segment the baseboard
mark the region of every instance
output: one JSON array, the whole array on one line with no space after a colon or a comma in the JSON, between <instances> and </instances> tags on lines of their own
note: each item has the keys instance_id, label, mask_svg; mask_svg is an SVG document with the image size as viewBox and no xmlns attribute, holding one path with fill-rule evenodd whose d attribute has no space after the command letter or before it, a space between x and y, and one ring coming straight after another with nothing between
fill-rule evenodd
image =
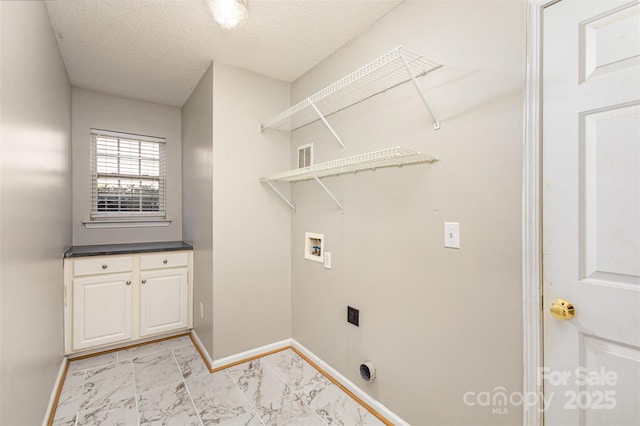
<instances>
[{"instance_id":1,"label":"baseboard","mask_svg":"<svg viewBox=\"0 0 640 426\"><path fill-rule=\"evenodd\" d=\"M293 345L291 339L287 339L255 348L236 354L215 360L212 359L202 343L195 330L192 330L191 335L194 344L200 353L205 363L212 373L240 364L277 352L290 348Z\"/></svg>"},{"instance_id":2,"label":"baseboard","mask_svg":"<svg viewBox=\"0 0 640 426\"><path fill-rule=\"evenodd\" d=\"M214 372L261 357L290 348L292 343L290 338L281 341L273 343L256 348L236 354L215 360L211 365L211 371Z\"/></svg>"},{"instance_id":3,"label":"baseboard","mask_svg":"<svg viewBox=\"0 0 640 426\"><path fill-rule=\"evenodd\" d=\"M357 400L377 417L384 418L384 423L400 426L410 426L407 422L382 404L316 355L303 345L294 339L287 339L219 359L214 361L204 347L196 332L192 329L191 338L207 366L212 373L277 352L291 348L309 361L333 382Z\"/></svg>"},{"instance_id":4,"label":"baseboard","mask_svg":"<svg viewBox=\"0 0 640 426\"><path fill-rule=\"evenodd\" d=\"M57 407L69 365L69 361L67 357L63 357L56 380L54 384L48 405L45 414L42 425L44 426L53 424L55 410Z\"/></svg>"},{"instance_id":5,"label":"baseboard","mask_svg":"<svg viewBox=\"0 0 640 426\"><path fill-rule=\"evenodd\" d=\"M325 371L327 375L334 379L347 390L364 403L368 405L387 420L395 425L404 426L409 426L409 424L396 414L363 390L316 355L303 345L294 339L291 339L291 346L313 362L321 369Z\"/></svg>"},{"instance_id":6,"label":"baseboard","mask_svg":"<svg viewBox=\"0 0 640 426\"><path fill-rule=\"evenodd\" d=\"M191 339L206 365L211 372L213 361L210 355L206 350L204 345L194 329L192 329L190 335Z\"/></svg>"}]
</instances>

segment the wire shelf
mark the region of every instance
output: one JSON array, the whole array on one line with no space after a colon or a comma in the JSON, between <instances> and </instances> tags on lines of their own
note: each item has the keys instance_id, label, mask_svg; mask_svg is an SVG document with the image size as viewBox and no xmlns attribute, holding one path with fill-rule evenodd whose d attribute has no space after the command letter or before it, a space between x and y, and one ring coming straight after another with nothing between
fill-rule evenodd
<instances>
[{"instance_id":1,"label":"wire shelf","mask_svg":"<svg viewBox=\"0 0 640 426\"><path fill-rule=\"evenodd\" d=\"M411 80L429 73L443 66L407 51L400 46L387 53L286 110L261 124L261 131L268 128L291 131L321 119L318 111L325 117Z\"/></svg>"},{"instance_id":2,"label":"wire shelf","mask_svg":"<svg viewBox=\"0 0 640 426\"><path fill-rule=\"evenodd\" d=\"M314 179L324 177L380 168L425 163L432 163L439 160L438 158L400 147L394 147L381 150L320 163L309 167L296 169L277 173L261 178L261 182L273 182L277 181L286 182L294 182Z\"/></svg>"}]
</instances>

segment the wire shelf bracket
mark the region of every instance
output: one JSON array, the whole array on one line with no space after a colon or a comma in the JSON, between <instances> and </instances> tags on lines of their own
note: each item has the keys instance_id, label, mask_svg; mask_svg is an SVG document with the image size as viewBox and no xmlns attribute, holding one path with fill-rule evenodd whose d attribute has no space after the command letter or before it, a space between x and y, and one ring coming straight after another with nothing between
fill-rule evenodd
<instances>
[{"instance_id":1,"label":"wire shelf bracket","mask_svg":"<svg viewBox=\"0 0 640 426\"><path fill-rule=\"evenodd\" d=\"M261 182L267 184L295 213L296 207L278 188L275 183L280 182L293 182L315 180L344 214L344 207L337 198L324 183L321 178L329 176L335 176L348 173L356 173L362 170L374 170L381 168L437 162L438 158L400 147L394 147L381 150L339 159L321 163L308 167L295 169L277 173L260 178Z\"/></svg>"},{"instance_id":2,"label":"wire shelf bracket","mask_svg":"<svg viewBox=\"0 0 640 426\"><path fill-rule=\"evenodd\" d=\"M260 133L269 128L291 131L319 120L327 127L342 148L345 148L345 144L327 120L327 117L353 105L385 92L390 89L411 81L415 87L434 123L434 129L440 129L440 122L430 106L423 89L418 83L417 79L438 69L443 66L406 50L402 46L398 46L375 60L328 86L261 124L259 128Z\"/></svg>"},{"instance_id":3,"label":"wire shelf bracket","mask_svg":"<svg viewBox=\"0 0 640 426\"><path fill-rule=\"evenodd\" d=\"M409 76L420 96L427 110L431 116L434 122L434 129L439 131L440 127L440 123L438 119L429 105L428 101L424 92L421 87L416 80L416 78L405 57L401 52L400 57L407 72Z\"/></svg>"},{"instance_id":4,"label":"wire shelf bracket","mask_svg":"<svg viewBox=\"0 0 640 426\"><path fill-rule=\"evenodd\" d=\"M318 108L313 101L310 101L310 104L318 115L322 121L343 149L346 149L346 147L339 136L323 115L321 111Z\"/></svg>"},{"instance_id":5,"label":"wire shelf bracket","mask_svg":"<svg viewBox=\"0 0 640 426\"><path fill-rule=\"evenodd\" d=\"M312 175L315 180L321 187L330 197L335 203L339 208L341 213L344 213L344 208L343 206L337 199L333 194L327 187L318 177L316 174L312 174Z\"/></svg>"},{"instance_id":6,"label":"wire shelf bracket","mask_svg":"<svg viewBox=\"0 0 640 426\"><path fill-rule=\"evenodd\" d=\"M263 180L261 181L265 183L291 208L293 212L297 211L295 206L279 189L273 182L274 181L267 180Z\"/></svg>"}]
</instances>

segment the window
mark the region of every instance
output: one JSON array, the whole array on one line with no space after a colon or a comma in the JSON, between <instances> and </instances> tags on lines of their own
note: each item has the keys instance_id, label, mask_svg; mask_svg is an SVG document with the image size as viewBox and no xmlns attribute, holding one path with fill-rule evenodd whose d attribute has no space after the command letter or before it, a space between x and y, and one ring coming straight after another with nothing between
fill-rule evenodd
<instances>
[{"instance_id":1,"label":"window","mask_svg":"<svg viewBox=\"0 0 640 426\"><path fill-rule=\"evenodd\" d=\"M91 220L118 219L165 219L166 178L165 165L166 139L91 129L91 169L92 189Z\"/></svg>"}]
</instances>

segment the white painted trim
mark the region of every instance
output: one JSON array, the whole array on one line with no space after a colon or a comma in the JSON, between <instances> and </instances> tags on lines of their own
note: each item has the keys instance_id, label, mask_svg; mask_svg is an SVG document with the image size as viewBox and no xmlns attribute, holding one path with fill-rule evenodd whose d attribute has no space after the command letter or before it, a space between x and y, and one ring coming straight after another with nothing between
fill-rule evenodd
<instances>
[{"instance_id":1,"label":"white painted trim","mask_svg":"<svg viewBox=\"0 0 640 426\"><path fill-rule=\"evenodd\" d=\"M214 361L202 342L197 333L193 328L191 331L191 335L199 347L206 358L206 360L211 368L215 369L254 357L263 355L266 353L276 350L286 348L292 346L292 339L287 339L252 349L236 354L219 359Z\"/></svg>"},{"instance_id":2,"label":"white painted trim","mask_svg":"<svg viewBox=\"0 0 640 426\"><path fill-rule=\"evenodd\" d=\"M201 340L194 329L192 329L190 333L191 336L195 341L201 352L206 358L206 360L209 366L213 365L213 360L211 356L208 352Z\"/></svg>"},{"instance_id":3,"label":"white painted trim","mask_svg":"<svg viewBox=\"0 0 640 426\"><path fill-rule=\"evenodd\" d=\"M544 9L559 0L528 0L527 9L527 66L524 137L523 190L523 227L522 231L523 251L522 259L523 311L523 394L543 395L540 374L543 364L542 341L543 336L542 319L542 305L541 206L540 182L541 178L541 147L542 73L542 26ZM542 407L540 403L541 398L536 398L536 405L523 405L523 426L543 426Z\"/></svg>"},{"instance_id":4,"label":"white painted trim","mask_svg":"<svg viewBox=\"0 0 640 426\"><path fill-rule=\"evenodd\" d=\"M134 219L128 220L119 220L116 219L112 220L88 220L82 221L86 229L99 229L122 228L131 228L154 227L166 227L170 225L172 221L168 219L160 219L138 220Z\"/></svg>"},{"instance_id":5,"label":"white painted trim","mask_svg":"<svg viewBox=\"0 0 640 426\"><path fill-rule=\"evenodd\" d=\"M302 353L337 381L343 386L389 421L400 426L408 426L409 424L396 414L348 379L300 343L294 339L291 339L291 346Z\"/></svg>"},{"instance_id":6,"label":"white painted trim","mask_svg":"<svg viewBox=\"0 0 640 426\"><path fill-rule=\"evenodd\" d=\"M299 351L362 401L368 405L389 421L398 426L410 426L407 422L356 385L300 343L294 339L286 339L226 357L213 361L210 355L205 348L195 330L191 330L191 335L205 356L211 368L215 369L254 357L259 357L276 350L292 347Z\"/></svg>"},{"instance_id":7,"label":"white painted trim","mask_svg":"<svg viewBox=\"0 0 640 426\"><path fill-rule=\"evenodd\" d=\"M115 138L120 138L133 140L137 140L149 142L160 143L166 143L166 138L153 136L133 134L131 133L120 132L101 129L96 129L90 128L90 135L101 136Z\"/></svg>"},{"instance_id":8,"label":"white painted trim","mask_svg":"<svg viewBox=\"0 0 640 426\"><path fill-rule=\"evenodd\" d=\"M55 401L58 390L63 383L65 376L66 367L69 362L68 358L65 356L62 361L59 370L58 374L55 381L47 408L45 412L45 416L42 425L44 426L48 425L49 419L55 407L54 406Z\"/></svg>"},{"instance_id":9,"label":"white painted trim","mask_svg":"<svg viewBox=\"0 0 640 426\"><path fill-rule=\"evenodd\" d=\"M292 346L292 339L286 339L281 341L269 344L226 357L215 360L211 364L211 369L216 369L236 362L245 360L254 357L264 355L265 353Z\"/></svg>"},{"instance_id":10,"label":"white painted trim","mask_svg":"<svg viewBox=\"0 0 640 426\"><path fill-rule=\"evenodd\" d=\"M92 356L103 353L107 351L118 350L128 347L139 346L143 344L160 340L164 340L178 337L188 335L191 330L187 328L183 329L164 333L161 334L128 340L85 349L67 353L66 355L71 362L78 358L88 356Z\"/></svg>"}]
</instances>

